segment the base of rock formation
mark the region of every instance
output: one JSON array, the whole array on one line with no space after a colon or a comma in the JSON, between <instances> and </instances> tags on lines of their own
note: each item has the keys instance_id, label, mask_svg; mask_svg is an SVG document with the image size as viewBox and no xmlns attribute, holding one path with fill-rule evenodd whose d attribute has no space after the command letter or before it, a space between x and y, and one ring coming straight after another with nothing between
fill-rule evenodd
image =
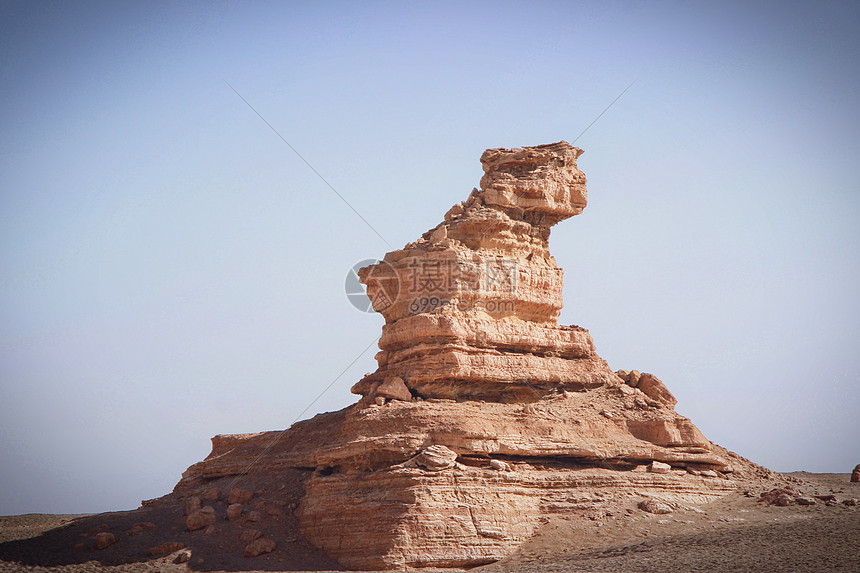
<instances>
[{"instance_id":1,"label":"base of rock formation","mask_svg":"<svg viewBox=\"0 0 860 573\"><path fill-rule=\"evenodd\" d=\"M738 571L801 571L812 573L855 570L860 558L860 546L855 542L860 531L860 483L850 483L850 474L813 474L799 472L745 480L734 474L730 481L738 490L706 504L670 502L648 497L615 497L600 489L580 489L578 501L542 519L536 533L505 558L480 570L497 573L537 573L547 571L709 571L715 573L734 573ZM251 472L236 483L233 476L208 480L200 503L213 507L219 519L212 530L186 531L184 503L195 498L177 493L149 502L140 510L84 516L29 515L0 518L0 571L43 573L133 573L205 571L335 571L342 567L299 535L291 504L303 496L296 471L264 476ZM237 488L251 494L239 519L228 520L229 492ZM262 540L248 554L275 544L274 550L247 557L245 551L255 540ZM117 541L99 550L97 538L108 539L111 533Z\"/></svg>"},{"instance_id":2,"label":"base of rock formation","mask_svg":"<svg viewBox=\"0 0 860 573\"><path fill-rule=\"evenodd\" d=\"M295 517L300 536L350 569L387 569L433 567L471 567L502 559L532 535L551 516L581 517L589 512L627 500L652 499L675 504L704 503L737 490L745 480L771 476L770 472L707 441L687 419L621 382L615 386L560 393L524 404L435 399L403 401L390 399L381 404L356 404L337 412L321 414L281 432L214 437L211 456L188 469L173 495L183 499L198 497L235 476L238 485L249 468L256 483L277 483L287 476L302 483L301 500L255 499L254 503L297 504ZM265 461L253 463L265 451Z\"/></svg>"}]
</instances>

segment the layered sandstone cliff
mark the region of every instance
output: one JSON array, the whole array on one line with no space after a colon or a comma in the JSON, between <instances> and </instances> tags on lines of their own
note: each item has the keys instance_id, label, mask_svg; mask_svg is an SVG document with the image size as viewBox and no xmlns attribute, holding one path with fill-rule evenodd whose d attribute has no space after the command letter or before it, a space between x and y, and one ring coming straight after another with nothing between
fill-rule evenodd
<instances>
[{"instance_id":1,"label":"layered sandstone cliff","mask_svg":"<svg viewBox=\"0 0 860 573\"><path fill-rule=\"evenodd\" d=\"M342 411L319 415L284 432L214 437L212 455L188 469L175 492L188 497L226 479L239 482L252 467L259 483L274 484L280 479L301 480L303 494L295 511L301 537L349 568L466 567L498 560L528 538L549 514L581 515L619 499L650 497L675 502L705 501L735 489L734 476L749 475L761 469L710 443L690 421L674 411L675 398L655 375L612 370L598 354L586 329L557 324L562 304L562 272L549 252L550 227L583 211L586 205L585 177L576 164L582 150L562 142L520 149L490 149L483 154L481 188L446 213L444 221L418 239L359 272L375 309L385 317L377 368L352 387L361 400Z\"/></svg>"},{"instance_id":2,"label":"layered sandstone cliff","mask_svg":"<svg viewBox=\"0 0 860 573\"><path fill-rule=\"evenodd\" d=\"M618 381L612 371L596 354L588 332L578 327L560 327L557 321L562 305L563 273L549 252L550 226L581 212L586 206L585 177L575 163L582 151L564 142L516 150L488 149L481 158L485 170L481 191L474 190L467 200L448 211L443 222L403 249L388 253L379 264L365 268L359 273L376 310L387 319L380 341L379 368L355 385L352 392L372 397L380 384L399 377L415 397L424 398L479 399L510 402L539 399L549 392L597 387Z\"/></svg>"}]
</instances>

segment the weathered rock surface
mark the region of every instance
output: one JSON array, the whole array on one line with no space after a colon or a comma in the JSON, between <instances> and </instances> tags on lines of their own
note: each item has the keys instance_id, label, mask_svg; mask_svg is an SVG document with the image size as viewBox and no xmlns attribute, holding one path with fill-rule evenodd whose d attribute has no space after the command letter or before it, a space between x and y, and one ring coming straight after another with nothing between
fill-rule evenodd
<instances>
[{"instance_id":1,"label":"weathered rock surface","mask_svg":"<svg viewBox=\"0 0 860 573\"><path fill-rule=\"evenodd\" d=\"M105 549L110 546L114 544L118 541L116 537L113 533L107 532L100 532L95 535L95 547L100 550Z\"/></svg>"},{"instance_id":2,"label":"weathered rock surface","mask_svg":"<svg viewBox=\"0 0 860 573\"><path fill-rule=\"evenodd\" d=\"M185 548L185 544L181 542L175 541L171 541L160 544L151 548L149 552L151 556L158 556L167 554L172 553L181 549Z\"/></svg>"},{"instance_id":3,"label":"weathered rock surface","mask_svg":"<svg viewBox=\"0 0 860 573\"><path fill-rule=\"evenodd\" d=\"M402 379L395 377L394 378L390 378L378 385L375 389L374 394L381 397L405 401L409 401L412 399L412 395Z\"/></svg>"},{"instance_id":4,"label":"weathered rock surface","mask_svg":"<svg viewBox=\"0 0 860 573\"><path fill-rule=\"evenodd\" d=\"M853 469L850 480L852 482L860 482L860 464L859 464Z\"/></svg>"},{"instance_id":5,"label":"weathered rock surface","mask_svg":"<svg viewBox=\"0 0 860 573\"><path fill-rule=\"evenodd\" d=\"M654 514L668 514L673 512L672 506L666 503L651 499L641 501L638 506L642 510Z\"/></svg>"},{"instance_id":6,"label":"weathered rock surface","mask_svg":"<svg viewBox=\"0 0 860 573\"><path fill-rule=\"evenodd\" d=\"M763 502L769 505L774 505L783 507L795 504L798 493L792 489L788 488L777 488L761 494L760 499Z\"/></svg>"},{"instance_id":7,"label":"weathered rock surface","mask_svg":"<svg viewBox=\"0 0 860 573\"><path fill-rule=\"evenodd\" d=\"M433 445L423 450L414 458L416 465L430 471L438 471L452 467L455 463L457 458L457 454L445 446L439 445Z\"/></svg>"},{"instance_id":8,"label":"weathered rock surface","mask_svg":"<svg viewBox=\"0 0 860 573\"><path fill-rule=\"evenodd\" d=\"M126 535L133 536L141 534L146 532L153 531L157 529L157 524L150 522L140 522L133 525L127 532L126 530Z\"/></svg>"},{"instance_id":9,"label":"weathered rock surface","mask_svg":"<svg viewBox=\"0 0 860 573\"><path fill-rule=\"evenodd\" d=\"M653 461L649 466L649 471L653 473L659 473L663 474L671 472L671 466L672 465L657 461Z\"/></svg>"},{"instance_id":10,"label":"weathered rock surface","mask_svg":"<svg viewBox=\"0 0 860 573\"><path fill-rule=\"evenodd\" d=\"M232 521L237 519L241 517L243 510L243 505L239 503L233 503L228 506L226 514L228 520Z\"/></svg>"},{"instance_id":11,"label":"weathered rock surface","mask_svg":"<svg viewBox=\"0 0 860 573\"><path fill-rule=\"evenodd\" d=\"M677 404L677 400L660 380L650 373L644 373L640 375L636 388L652 399L669 408L673 408Z\"/></svg>"},{"instance_id":12,"label":"weathered rock surface","mask_svg":"<svg viewBox=\"0 0 860 573\"><path fill-rule=\"evenodd\" d=\"M243 552L244 557L255 557L264 553L268 553L275 550L276 544L271 538L262 537L253 541L246 546Z\"/></svg>"},{"instance_id":13,"label":"weathered rock surface","mask_svg":"<svg viewBox=\"0 0 860 573\"><path fill-rule=\"evenodd\" d=\"M256 529L252 529L248 528L243 530L240 535L240 541L250 542L256 540L262 536L262 532Z\"/></svg>"},{"instance_id":14,"label":"weathered rock surface","mask_svg":"<svg viewBox=\"0 0 860 573\"><path fill-rule=\"evenodd\" d=\"M245 503L251 500L253 496L253 492L252 492L238 488L232 488L228 493L227 499L229 504L240 504Z\"/></svg>"},{"instance_id":15,"label":"weathered rock surface","mask_svg":"<svg viewBox=\"0 0 860 573\"><path fill-rule=\"evenodd\" d=\"M186 517L186 526L189 531L193 531L206 528L213 525L216 521L216 514L214 508L207 506L192 512Z\"/></svg>"},{"instance_id":16,"label":"weathered rock surface","mask_svg":"<svg viewBox=\"0 0 860 573\"><path fill-rule=\"evenodd\" d=\"M285 431L214 437L212 454L186 471L176 489L177 495L212 497L212 481L244 475L252 464L258 484L282 484L282 475L302 476L303 497L295 508L300 536L349 568L470 567L498 560L529 538L547 515L572 515L612 499L647 498L643 505L661 511L671 503L708 501L736 489L733 476L750 476L767 471L709 442L689 420L673 411L677 400L654 374L609 369L585 328L557 324L562 304L562 272L549 252L550 227L583 211L586 205L585 177L576 165L582 151L562 142L520 149L491 149L484 153L482 187L446 213L444 221L417 240L358 273L375 308L385 318L376 369L351 388L362 399L347 408L298 423ZM256 529L241 532L247 556L275 550L275 543ZM253 523L285 512L265 498L247 516ZM214 522L214 512L203 520L199 499L189 502L188 520L201 528ZM247 504L256 496L250 491L233 488L226 494L229 504Z\"/></svg>"},{"instance_id":17,"label":"weathered rock surface","mask_svg":"<svg viewBox=\"0 0 860 573\"><path fill-rule=\"evenodd\" d=\"M185 515L189 516L194 513L201 509L201 498L198 496L192 496L186 500L185 505Z\"/></svg>"}]
</instances>

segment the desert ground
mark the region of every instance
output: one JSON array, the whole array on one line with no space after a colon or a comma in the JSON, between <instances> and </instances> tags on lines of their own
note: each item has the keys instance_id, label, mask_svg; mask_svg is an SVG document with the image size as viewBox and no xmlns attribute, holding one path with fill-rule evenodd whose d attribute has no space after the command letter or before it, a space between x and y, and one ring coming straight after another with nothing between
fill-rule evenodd
<instances>
[{"instance_id":1,"label":"desert ground","mask_svg":"<svg viewBox=\"0 0 860 573\"><path fill-rule=\"evenodd\" d=\"M784 474L793 490L815 500L813 505L772 506L761 499L762 490L743 489L712 503L679 505L671 514L650 514L638 508L635 501L595 513L548 519L530 540L509 558L473 570L498 573L518 571L597 572L703 571L718 572L763 571L789 572L860 571L860 505L853 505L860 496L860 483L849 483L850 474L817 474L799 472ZM241 557L209 563L201 556L201 546L188 543L194 553L187 563L174 563L183 549L156 557L143 556L128 542L101 552L83 545L104 520L117 525L128 512L97 515L29 515L0 517L0 570L39 573L124 573L206 571L338 570L336 564L294 537L270 554L252 558ZM137 536L145 544L145 531ZM200 535L184 532L179 537Z\"/></svg>"}]
</instances>

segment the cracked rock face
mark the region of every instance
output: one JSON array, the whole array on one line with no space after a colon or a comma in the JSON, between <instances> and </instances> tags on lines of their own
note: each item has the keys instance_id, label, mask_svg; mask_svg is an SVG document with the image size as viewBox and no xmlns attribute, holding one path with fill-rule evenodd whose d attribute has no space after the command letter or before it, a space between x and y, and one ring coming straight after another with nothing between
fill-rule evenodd
<instances>
[{"instance_id":1,"label":"cracked rock face","mask_svg":"<svg viewBox=\"0 0 860 573\"><path fill-rule=\"evenodd\" d=\"M296 509L301 536L348 568L469 567L496 561L519 547L548 515L571 515L612 500L640 496L671 503L707 501L736 489L732 478L765 470L709 442L689 420L673 411L676 401L664 383L651 374L613 370L597 355L592 337L582 327L557 324L562 302L562 272L549 252L548 241L552 225L582 212L586 205L585 177L576 164L582 151L564 142L520 149L489 149L483 154L481 188L450 209L437 227L359 273L376 310L385 317L377 369L351 388L362 399L350 407L295 424L287 432L214 437L212 454L186 471L176 491L203 492L211 480L242 474L254 462L257 479L276 481L285 473L303 475L304 497Z\"/></svg>"}]
</instances>

